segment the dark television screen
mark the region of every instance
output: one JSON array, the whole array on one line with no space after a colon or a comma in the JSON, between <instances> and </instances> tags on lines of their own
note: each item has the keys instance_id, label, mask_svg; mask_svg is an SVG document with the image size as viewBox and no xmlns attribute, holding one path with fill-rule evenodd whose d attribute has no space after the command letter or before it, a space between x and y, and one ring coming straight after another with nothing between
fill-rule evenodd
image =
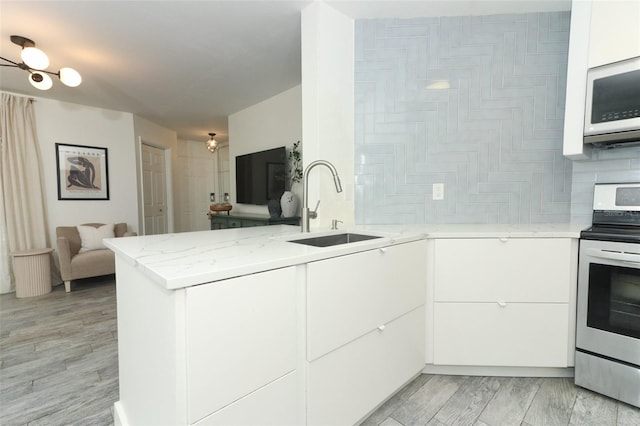
<instances>
[{"instance_id":1,"label":"dark television screen","mask_svg":"<svg viewBox=\"0 0 640 426\"><path fill-rule=\"evenodd\" d=\"M242 155L236 157L236 202L244 204L266 205L270 199L275 199L279 200L285 190L286 152L285 146L273 149Z\"/></svg>"}]
</instances>

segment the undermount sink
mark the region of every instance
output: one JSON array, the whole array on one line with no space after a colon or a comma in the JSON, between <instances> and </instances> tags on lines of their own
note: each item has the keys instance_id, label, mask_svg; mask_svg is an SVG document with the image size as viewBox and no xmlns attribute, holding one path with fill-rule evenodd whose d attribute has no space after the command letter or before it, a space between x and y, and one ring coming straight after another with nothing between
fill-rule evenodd
<instances>
[{"instance_id":1,"label":"undermount sink","mask_svg":"<svg viewBox=\"0 0 640 426\"><path fill-rule=\"evenodd\" d=\"M290 242L318 247L326 247L357 242L380 238L383 237L351 233L343 233L341 234L337 234L322 236L292 240L288 240Z\"/></svg>"}]
</instances>

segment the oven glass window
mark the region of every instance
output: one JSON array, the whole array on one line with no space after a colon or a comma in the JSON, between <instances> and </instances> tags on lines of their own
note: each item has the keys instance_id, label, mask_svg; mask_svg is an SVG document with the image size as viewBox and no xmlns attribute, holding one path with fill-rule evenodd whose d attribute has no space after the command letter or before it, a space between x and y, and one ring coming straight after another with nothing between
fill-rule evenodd
<instances>
[{"instance_id":1,"label":"oven glass window","mask_svg":"<svg viewBox=\"0 0 640 426\"><path fill-rule=\"evenodd\" d=\"M635 338L640 338L640 270L636 269L591 263L590 268L588 295L587 326Z\"/></svg>"}]
</instances>

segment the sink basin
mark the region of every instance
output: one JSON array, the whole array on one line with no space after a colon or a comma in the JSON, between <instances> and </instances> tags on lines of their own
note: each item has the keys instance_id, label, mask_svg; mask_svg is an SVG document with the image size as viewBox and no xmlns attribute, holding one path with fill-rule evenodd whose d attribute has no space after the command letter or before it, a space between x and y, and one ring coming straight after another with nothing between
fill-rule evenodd
<instances>
[{"instance_id":1,"label":"sink basin","mask_svg":"<svg viewBox=\"0 0 640 426\"><path fill-rule=\"evenodd\" d=\"M337 234L322 236L301 239L293 240L288 240L290 242L318 247L326 247L351 243L373 239L381 238L380 236L376 236L350 233L343 233L341 234Z\"/></svg>"}]
</instances>

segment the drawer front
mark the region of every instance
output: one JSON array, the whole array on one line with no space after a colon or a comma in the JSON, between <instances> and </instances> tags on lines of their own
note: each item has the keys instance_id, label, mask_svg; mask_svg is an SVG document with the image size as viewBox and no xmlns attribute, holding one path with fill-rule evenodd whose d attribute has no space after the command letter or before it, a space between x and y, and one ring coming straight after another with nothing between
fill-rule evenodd
<instances>
[{"instance_id":1,"label":"drawer front","mask_svg":"<svg viewBox=\"0 0 640 426\"><path fill-rule=\"evenodd\" d=\"M426 273L425 257L426 253L426 242L421 241L388 247L382 250L374 250L308 264L307 274L308 290L308 359L312 360L384 324L425 303Z\"/></svg>"},{"instance_id":2,"label":"drawer front","mask_svg":"<svg viewBox=\"0 0 640 426\"><path fill-rule=\"evenodd\" d=\"M239 219L230 218L227 220L227 224L226 224L228 228L240 228L242 225L242 221Z\"/></svg>"},{"instance_id":3,"label":"drawer front","mask_svg":"<svg viewBox=\"0 0 640 426\"><path fill-rule=\"evenodd\" d=\"M186 289L186 348L187 382L189 423L195 422L286 374L295 370L296 364L297 297L295 267L290 267L192 287Z\"/></svg>"},{"instance_id":4,"label":"drawer front","mask_svg":"<svg viewBox=\"0 0 640 426\"><path fill-rule=\"evenodd\" d=\"M375 330L309 364L308 371L307 410L307 420L309 425L349 425L356 424L373 409L424 368L424 307L420 307L388 324L383 331Z\"/></svg>"},{"instance_id":5,"label":"drawer front","mask_svg":"<svg viewBox=\"0 0 640 426\"><path fill-rule=\"evenodd\" d=\"M223 229L227 227L228 219L228 218L219 215L213 214L212 214L210 219L211 223L211 229Z\"/></svg>"},{"instance_id":6,"label":"drawer front","mask_svg":"<svg viewBox=\"0 0 640 426\"><path fill-rule=\"evenodd\" d=\"M435 268L434 272L435 292L435 301L446 302L549 302L568 303L570 294L572 271L577 269L577 261L573 252L571 239L534 238L528 239L499 239L440 239L435 241Z\"/></svg>"},{"instance_id":7,"label":"drawer front","mask_svg":"<svg viewBox=\"0 0 640 426\"><path fill-rule=\"evenodd\" d=\"M265 221L264 221L248 219L242 219L242 227L246 227L265 226L267 223L266 219Z\"/></svg>"},{"instance_id":8,"label":"drawer front","mask_svg":"<svg viewBox=\"0 0 640 426\"><path fill-rule=\"evenodd\" d=\"M543 304L511 303L501 306L496 303L434 303L434 365L546 367L568 367L569 345L569 309L567 304Z\"/></svg>"},{"instance_id":9,"label":"drawer front","mask_svg":"<svg viewBox=\"0 0 640 426\"><path fill-rule=\"evenodd\" d=\"M297 374L292 372L243 398L225 407L219 411L195 423L198 426L237 426L252 425L271 426L299 425L304 423L298 419L298 407Z\"/></svg>"}]
</instances>

